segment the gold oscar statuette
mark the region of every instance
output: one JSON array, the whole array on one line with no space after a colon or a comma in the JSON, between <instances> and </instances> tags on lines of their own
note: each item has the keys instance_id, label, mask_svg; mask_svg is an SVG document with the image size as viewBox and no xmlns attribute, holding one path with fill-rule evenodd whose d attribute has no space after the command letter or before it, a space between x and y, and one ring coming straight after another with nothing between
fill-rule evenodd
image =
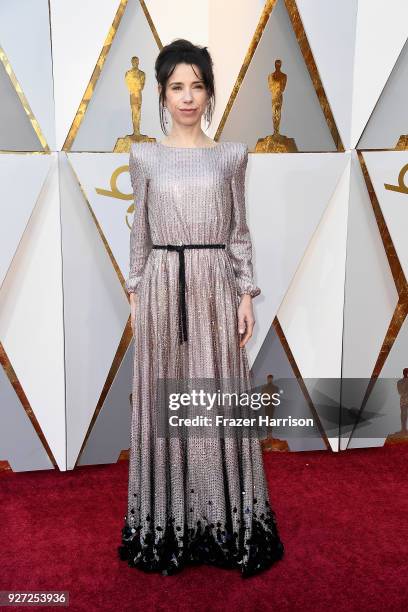
<instances>
[{"instance_id":1,"label":"gold oscar statuette","mask_svg":"<svg viewBox=\"0 0 408 612\"><path fill-rule=\"evenodd\" d=\"M146 76L144 72L139 69L139 58L135 55L131 60L132 68L127 71L125 75L125 82L130 94L130 102L132 117L133 133L117 139L113 152L130 152L131 144L135 142L149 141L151 142L157 139L149 137L140 133L140 124L142 100L142 91L145 85L145 80Z\"/></svg>"},{"instance_id":2,"label":"gold oscar statuette","mask_svg":"<svg viewBox=\"0 0 408 612\"><path fill-rule=\"evenodd\" d=\"M268 452L275 451L286 452L290 450L287 441L273 437L272 432L272 426L268 426L267 438L261 440L261 449ZM273 382L273 374L267 374L267 383L262 386L261 393L269 396L270 402L265 408L265 415L270 419L274 419L275 407L273 403L273 396L275 393L279 393L279 388Z\"/></svg>"},{"instance_id":3,"label":"gold oscar statuette","mask_svg":"<svg viewBox=\"0 0 408 612\"><path fill-rule=\"evenodd\" d=\"M404 368L403 373L403 377L397 383L397 390L400 396L400 412L401 430L387 436L385 444L393 444L401 442L408 442L408 427L407 423L408 417L408 368Z\"/></svg>"},{"instance_id":4,"label":"gold oscar statuette","mask_svg":"<svg viewBox=\"0 0 408 612\"><path fill-rule=\"evenodd\" d=\"M281 114L283 99L283 93L286 87L287 81L287 75L281 71L282 60L278 59L275 62L275 72L268 75L268 87L272 97L272 116L274 133L258 140L254 150L256 152L297 152L297 148L294 139L283 135L279 133L281 118Z\"/></svg>"}]
</instances>

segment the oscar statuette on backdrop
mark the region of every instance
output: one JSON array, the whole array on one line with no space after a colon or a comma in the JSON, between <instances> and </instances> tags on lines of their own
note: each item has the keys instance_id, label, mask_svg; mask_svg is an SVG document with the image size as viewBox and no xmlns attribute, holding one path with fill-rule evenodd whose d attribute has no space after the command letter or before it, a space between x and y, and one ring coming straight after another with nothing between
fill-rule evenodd
<instances>
[{"instance_id":1,"label":"oscar statuette on backdrop","mask_svg":"<svg viewBox=\"0 0 408 612\"><path fill-rule=\"evenodd\" d=\"M262 450L270 452L271 451L290 451L287 441L278 439L273 436L273 429L271 424L267 428L267 437L261 441ZM265 415L270 419L274 419L275 407L273 401L275 393L279 393L279 388L273 381L273 374L267 374L267 383L262 386L261 393L270 396L270 402L265 410Z\"/></svg>"},{"instance_id":2,"label":"oscar statuette on backdrop","mask_svg":"<svg viewBox=\"0 0 408 612\"><path fill-rule=\"evenodd\" d=\"M156 139L140 133L140 125L142 101L142 92L145 85L146 74L139 67L139 58L135 55L131 60L132 68L127 71L125 75L125 82L130 94L130 102L132 118L133 133L117 139L114 149L114 151L119 153L130 152L131 144L137 142L155 142Z\"/></svg>"},{"instance_id":3,"label":"oscar statuette on backdrop","mask_svg":"<svg viewBox=\"0 0 408 612\"><path fill-rule=\"evenodd\" d=\"M287 75L281 71L282 60L278 59L275 62L275 72L268 75L268 87L272 97L272 116L274 133L270 135L258 139L254 152L262 152L260 153L274 152L278 153L297 152L297 147L294 139L280 134L280 128L283 99L283 95L287 82Z\"/></svg>"},{"instance_id":4,"label":"oscar statuette on backdrop","mask_svg":"<svg viewBox=\"0 0 408 612\"><path fill-rule=\"evenodd\" d=\"M394 433L388 435L385 442L386 445L408 441L408 368L403 368L403 377L397 383L397 390L400 397L400 415L401 429Z\"/></svg>"}]
</instances>

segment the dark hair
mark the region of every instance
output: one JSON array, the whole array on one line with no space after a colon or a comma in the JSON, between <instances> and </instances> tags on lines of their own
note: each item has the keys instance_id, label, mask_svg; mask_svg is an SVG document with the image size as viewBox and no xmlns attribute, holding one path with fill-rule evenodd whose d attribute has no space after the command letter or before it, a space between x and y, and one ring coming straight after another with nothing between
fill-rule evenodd
<instances>
[{"instance_id":1,"label":"dark hair","mask_svg":"<svg viewBox=\"0 0 408 612\"><path fill-rule=\"evenodd\" d=\"M215 89L213 69L213 61L206 47L201 47L196 45L185 39L177 39L162 48L155 62L155 73L157 82L161 85L161 89L159 97L159 112L162 131L167 134L164 118L164 104L167 81L179 63L193 64L198 66L208 94L209 99L206 111L204 115L206 121L210 126L215 104Z\"/></svg>"}]
</instances>

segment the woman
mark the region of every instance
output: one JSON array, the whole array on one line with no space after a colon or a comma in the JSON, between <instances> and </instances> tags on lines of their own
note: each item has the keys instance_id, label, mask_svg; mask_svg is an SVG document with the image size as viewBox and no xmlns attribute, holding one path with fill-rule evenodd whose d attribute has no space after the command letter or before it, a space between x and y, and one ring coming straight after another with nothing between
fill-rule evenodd
<instances>
[{"instance_id":1,"label":"woman","mask_svg":"<svg viewBox=\"0 0 408 612\"><path fill-rule=\"evenodd\" d=\"M251 336L254 324L252 299L261 292L252 279L251 241L245 215L245 175L249 148L243 143L226 142L216 143L205 135L201 128L201 116L210 121L215 97L212 61L207 50L181 38L164 47L157 57L155 67L158 85L161 126L166 135L164 112L171 113L172 129L164 141L135 143L131 148L129 168L135 200L135 211L130 240L130 273L125 285L130 294L132 327L135 343L128 505L119 553L130 565L144 570L172 574L193 563L207 563L240 570L243 577L258 573L283 556L283 545L278 534L275 517L269 502L259 439L248 436L163 436L158 429L163 406L158 399L158 385L163 380L239 380L244 389L250 389L250 375L245 345Z\"/></svg>"}]
</instances>

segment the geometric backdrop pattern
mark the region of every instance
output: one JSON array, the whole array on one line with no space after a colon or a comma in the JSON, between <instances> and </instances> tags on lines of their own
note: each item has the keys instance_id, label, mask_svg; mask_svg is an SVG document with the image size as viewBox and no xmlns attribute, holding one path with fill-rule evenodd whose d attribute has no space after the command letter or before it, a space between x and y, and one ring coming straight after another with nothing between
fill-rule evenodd
<instances>
[{"instance_id":1,"label":"geometric backdrop pattern","mask_svg":"<svg viewBox=\"0 0 408 612\"><path fill-rule=\"evenodd\" d=\"M247 350L256 385L265 385L268 377L294 379L297 416L315 416L315 436L279 441L282 449L292 451L315 449L338 451L406 440L406 420L398 384L408 363L408 105L408 4L403 0L298 0L196 0L187 3L183 0L2 0L0 7L0 421L0 468L16 471L47 469L71 470L80 465L116 462L128 455L131 407L131 384L134 351L125 282L128 272L129 237L134 211L126 148L118 149L117 143L140 128L140 134L161 141L154 62L161 47L179 36L208 47L213 56L216 81L216 108L208 135L218 141L247 142L250 152L246 181L247 216L253 242L255 281L263 291L254 304L256 326ZM371 415L379 401L388 429L379 434L378 418L365 420L364 434L349 427L333 435L327 411L321 408L328 380L339 381L339 403L346 406L353 379L353 399L360 414ZM139 120L135 119L134 93L126 77L136 68L144 73Z\"/></svg>"}]
</instances>

